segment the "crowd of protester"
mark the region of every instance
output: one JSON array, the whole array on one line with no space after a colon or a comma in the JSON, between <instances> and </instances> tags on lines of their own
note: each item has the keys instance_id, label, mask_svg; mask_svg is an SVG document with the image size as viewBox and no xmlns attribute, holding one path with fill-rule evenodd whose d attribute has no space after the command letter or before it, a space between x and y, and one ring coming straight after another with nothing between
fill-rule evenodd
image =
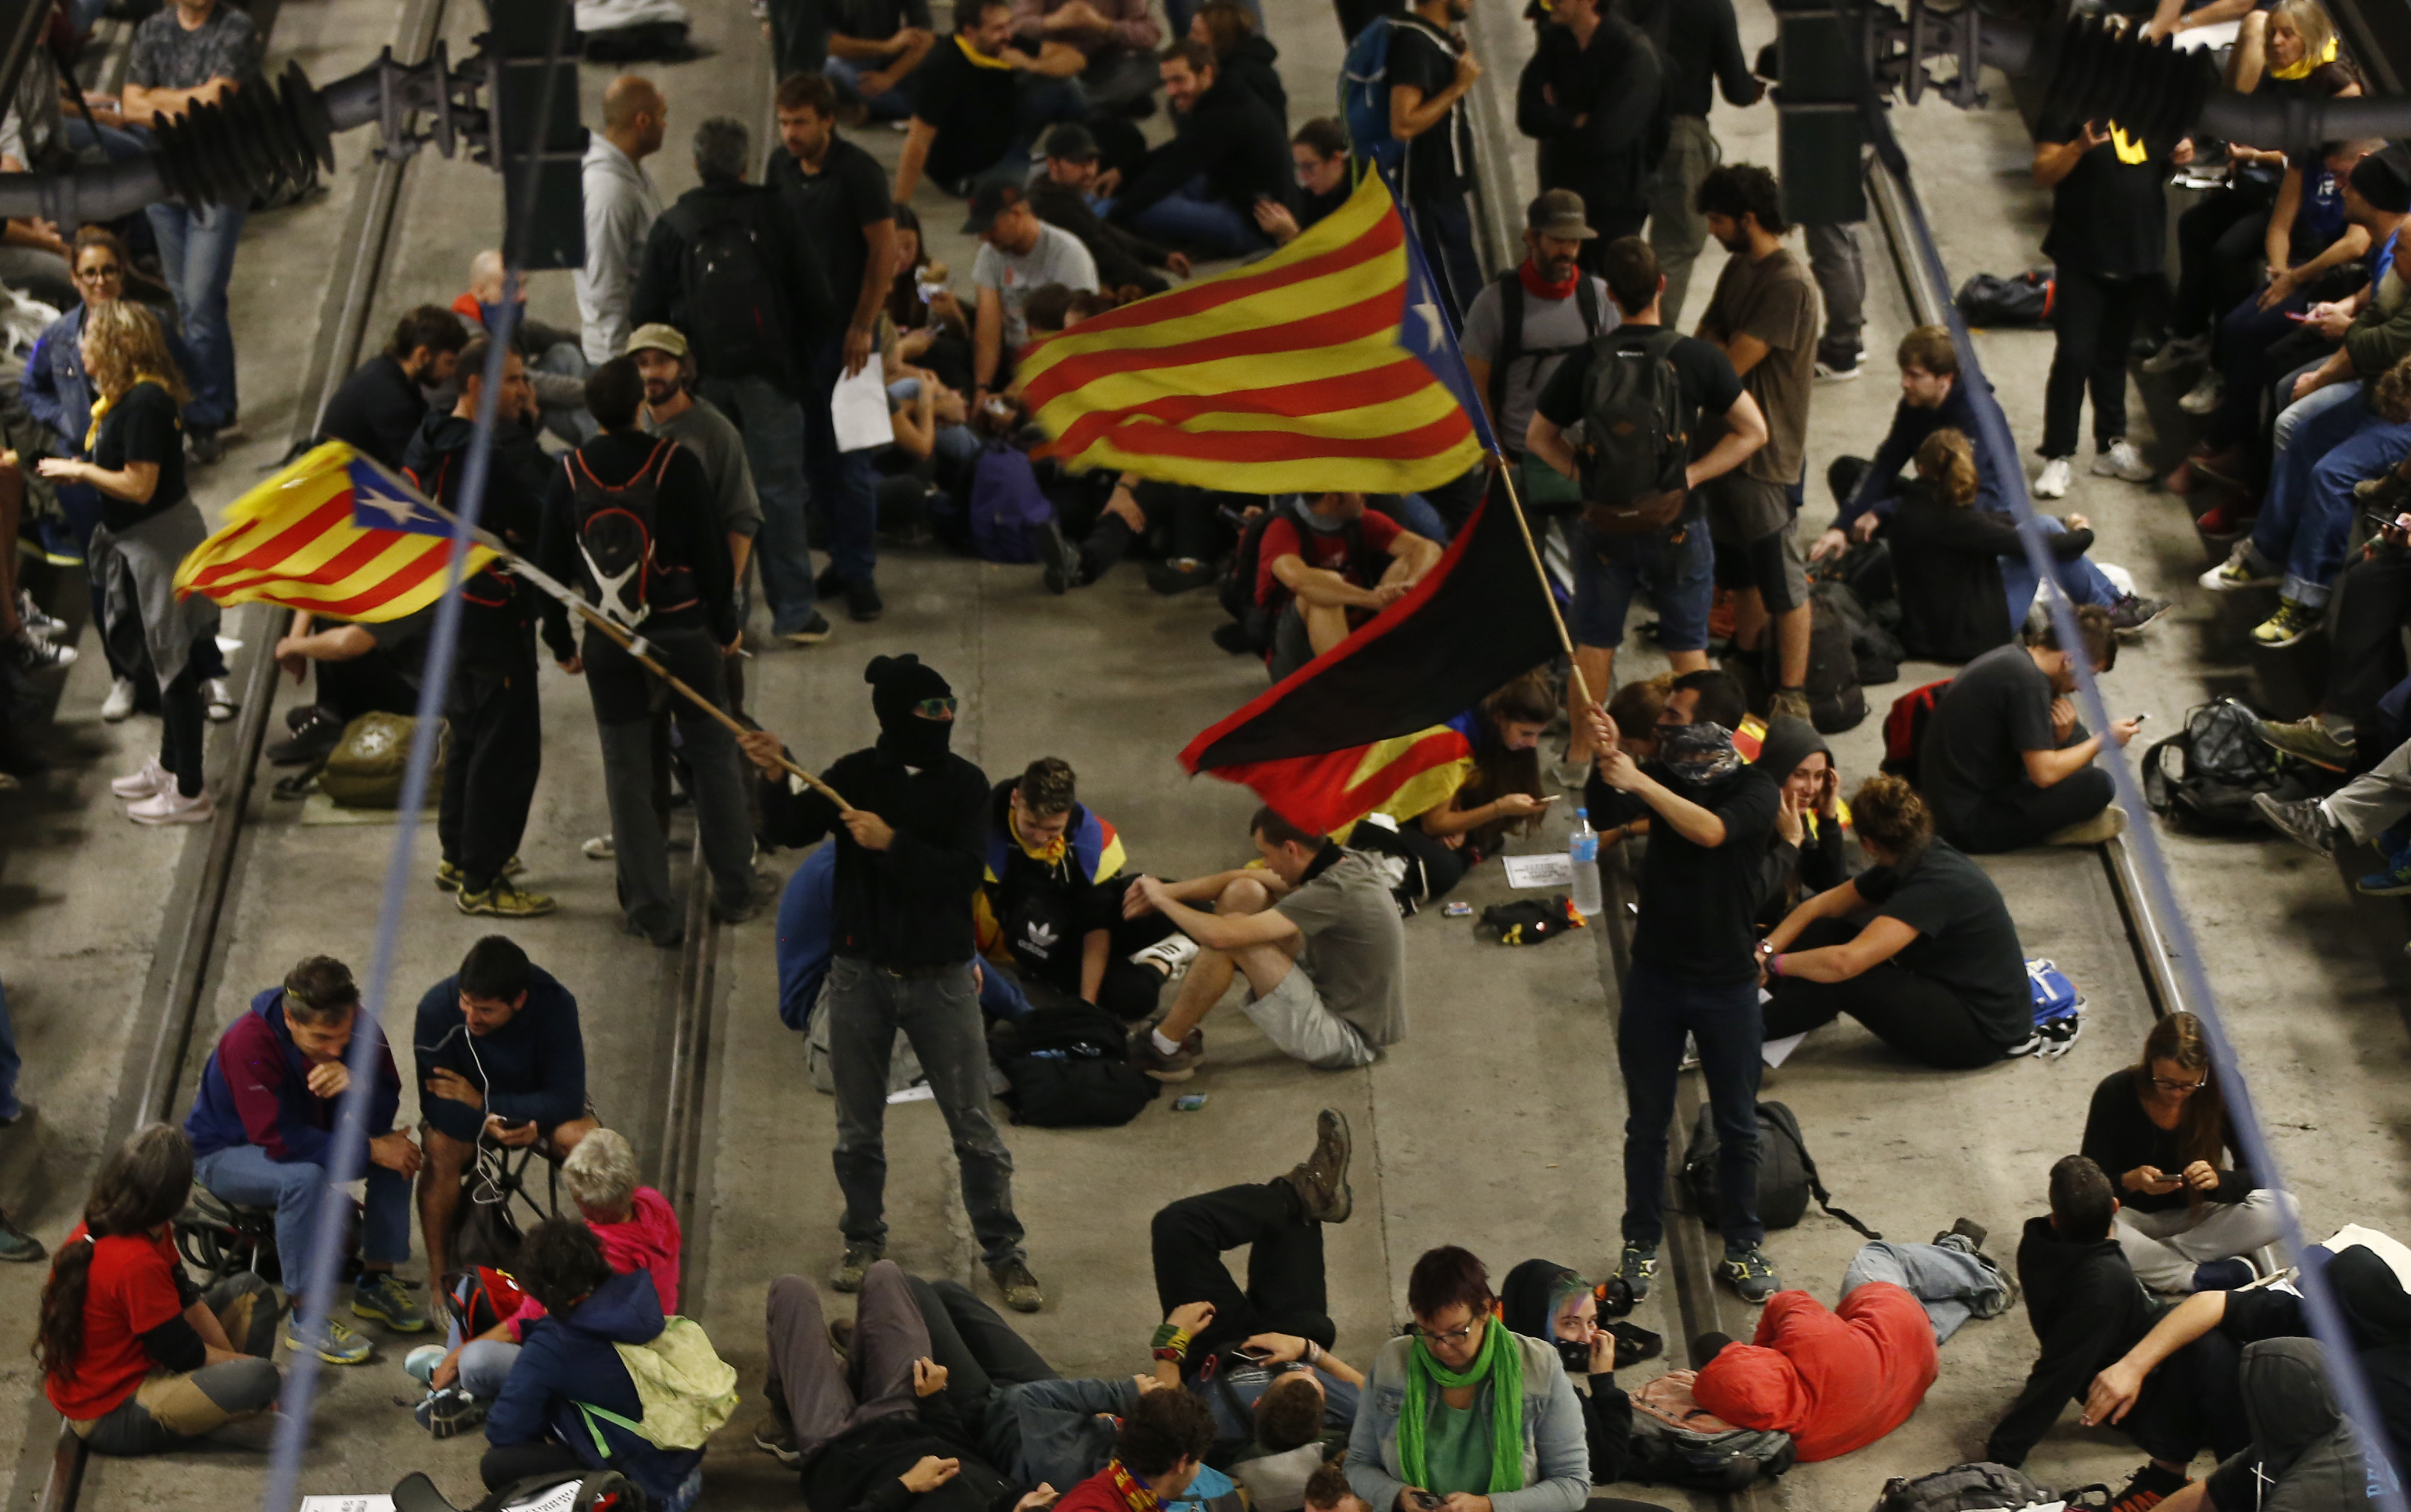
<instances>
[{"instance_id":1,"label":"crowd of protester","mask_svg":"<svg viewBox=\"0 0 2411 1512\"><path fill-rule=\"evenodd\" d=\"M780 1013L807 1030L834 1095L840 1255L827 1287L856 1298L849 1324L799 1275L773 1282L766 1304L767 1408L752 1438L819 1508L1118 1511L1243 1494L1260 1512L1571 1512L1639 1466L1613 1314L1646 1299L1658 1273L1679 1076L1696 1063L1717 1138L1717 1280L1762 1311L1749 1339L1688 1341L1688 1368L1652 1385L1739 1429L1785 1433L1803 1461L1834 1458L1906 1421L1961 1326L2024 1300L2039 1353L1986 1457L2021 1464L2071 1401L2148 1461L2113 1511L2243 1512L2255 1476L2358 1488L2299 1299L2266 1282L2292 1199L2259 1184L2234 1135L2204 1030L2165 1017L2096 1091L2008 1266L1965 1219L1926 1244L1871 1240L1831 1307L1784 1286L1758 1208L1766 1044L1846 1017L1906 1062L1944 1072L2064 1050L2072 1029L2039 1022L2017 922L1975 855L2114 837L2126 821L2097 762L2138 727L2075 715L2079 658L2096 676L2166 609L2092 561L2082 516L2045 521L2046 572L2009 522L2010 468L1987 442L1948 330L1911 330L1897 345L1901 403L1868 458L1829 477L1836 514L1804 541L1804 474L1819 386L1857 378L1864 297L1854 227L1793 226L1774 173L1720 158L1712 105L1749 108L1764 85L1742 56L1730 0L1556 0L1512 95L1545 191L1525 208L1517 265L1485 281L1473 250L1468 0L1386 10L1388 126L1412 229L1501 449L1491 466L1415 494L1249 496L1071 470L1034 454L1017 369L1027 345L1190 278L1291 244L1348 199L1363 164L1331 117L1293 123L1264 19L1239 0L956 0L942 37L926 0L834 7L821 58L772 6L775 146L737 120L702 121L689 138L698 187L665 204L647 169L673 101L636 75L614 80L584 157L577 330L532 319L490 249L452 302L413 308L332 397L322 433L453 506L465 486L476 418L497 417L483 520L509 546L625 624L695 697L664 701L623 638L484 570L463 587L434 878L465 914L533 920L557 909L516 880L543 746L540 650L594 705L621 928L672 949L685 912L669 882L674 785L692 807L715 917L755 913L756 847L808 849L779 905ZM488 1486L610 1467L656 1508L694 1505L707 1441L730 1417L735 1373L678 1305L684 1234L591 1099L572 985L492 934L425 991L411 1028L417 1114L349 968L303 959L219 1035L182 1125L146 1125L110 1156L51 1264L35 1352L70 1431L95 1453L167 1452L257 1419L274 1402L279 1347L355 1367L401 1337L436 1437L483 1429ZM1131 1075L1184 1083L1209 1065L1206 1022L1229 1005L1309 1072L1368 1066L1409 1037L1408 919L1521 835L1559 795L1610 844L1642 849L1629 971L1615 1029L1625 1094L1621 1251L1605 1282L1528 1257L1494 1287L1489 1266L1454 1245L1415 1260L1410 1329L1344 1361L1330 1314L1322 1231L1352 1211L1346 1120L1323 1108L1292 1169L1178 1199L1154 1214L1150 1260L1162 1319L1137 1374L1066 1382L978 1293L888 1258L884 1123L891 1093L919 1081L944 1120L981 1267L1008 1310L1047 1306L991 1094L992 1039L1037 1024L1103 1023ZM1176 880L1133 866L1071 766L1042 756L1000 783L950 746L961 702L946 676L912 653L865 668L879 736L817 773L743 714L743 639L757 580L771 638L808 649L883 610L882 540L930 539L1026 565L1053 595L1090 585L1135 553L1160 594L1222 585L1225 648L1280 682L1356 636L1442 563L1477 506L1516 493L1569 550L1571 658L1505 683L1454 723L1469 754L1442 778L1326 834L1257 810L1229 869ZM2325 631L2327 703L2259 733L2274 748L2352 779L2327 797L2258 800L2281 833L2325 853L2375 844L2363 891L2411 894L2411 286L2395 265L2411 149L2330 142L2314 154L2223 145L2228 180L2180 219L2181 274L2146 376L2203 371L2182 405L2206 433L2165 485L2232 551L2200 580L2218 592L2276 586L2274 615L2252 633L2281 651ZM239 421L226 299L245 206L154 205L136 225L23 228L60 260L65 307L24 358L19 393L35 441L0 462L0 523L81 565L111 677L104 718L156 709L156 756L111 785L134 822L212 818L206 725L227 715L216 610L176 596L175 565L203 538L189 477L216 462ZM2045 117L2032 172L2053 194L2054 349L2033 493L2061 497L2088 396L2092 472L2144 483L2155 477L2126 435L2126 372L2165 258L2165 181L2191 142L2131 139L2112 122ZM1914 775L1847 782L1811 717L1812 578L1887 553L1909 653L1960 666L1930 703ZM259 84L261 40L225 0L182 0L142 23L109 125L8 117L26 153L108 152L153 121ZM294 792L358 719L415 712L432 611L374 625L296 614L272 653L312 685L270 759L299 769ZM2410 1443L2411 1302L2395 1270L2365 1246L2301 1256L2341 1297L2389 1432ZM2282 0L2241 17L2228 82L2333 98L2359 91L2316 0ZM281 1269L282 1294L256 1272L189 1276L175 1226L197 1196L243 1217ZM0 649L20 676L75 659L76 627L0 578ZM877 362L892 443L845 449L833 399ZM968 295L932 255L913 198L964 200ZM570 1211L495 1235L528 1161L557 1166ZM1617 450L1617 404L1695 441L1669 456ZM1671 671L1615 678L1637 598ZM1690 334L1680 323L1693 264L1712 236L1728 255ZM847 128L884 119L903 132L893 181ZM364 1175L357 1224L322 1223L339 1166ZM2224 0L2141 23L2164 34L2212 23ZM0 1000L0 1106L14 1109L15 1056ZM292 1289L328 1259L344 1284L325 1296ZM0 1259L47 1255L0 1219ZM157 309L128 284L154 258ZM2185 1468L2205 1448L2225 1461L2201 1483Z\"/></svg>"}]
</instances>

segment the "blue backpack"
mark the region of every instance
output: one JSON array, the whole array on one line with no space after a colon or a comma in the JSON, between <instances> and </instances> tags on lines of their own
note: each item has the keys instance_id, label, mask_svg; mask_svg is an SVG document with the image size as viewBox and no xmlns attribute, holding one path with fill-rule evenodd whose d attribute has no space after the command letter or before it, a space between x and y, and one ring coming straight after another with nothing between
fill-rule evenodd
<instances>
[{"instance_id":1,"label":"blue backpack","mask_svg":"<svg viewBox=\"0 0 2411 1512\"><path fill-rule=\"evenodd\" d=\"M1395 170L1403 157L1405 144L1390 133L1390 87L1387 78L1387 58L1396 21L1387 15L1378 15L1364 26L1347 49L1338 83L1339 112L1353 152L1386 172Z\"/></svg>"},{"instance_id":2,"label":"blue backpack","mask_svg":"<svg viewBox=\"0 0 2411 1512\"><path fill-rule=\"evenodd\" d=\"M2082 1029L2086 999L2051 960L2029 957L2025 964L2033 1000L2037 1047L2032 1053L2041 1059L2056 1058L2072 1049Z\"/></svg>"},{"instance_id":3,"label":"blue backpack","mask_svg":"<svg viewBox=\"0 0 2411 1512\"><path fill-rule=\"evenodd\" d=\"M1054 518L1054 506L1040 487L1028 455L1001 443L992 442L984 447L973 465L968 513L970 537L975 552L984 561L1006 564L1029 564L1036 561L1035 534Z\"/></svg>"}]
</instances>

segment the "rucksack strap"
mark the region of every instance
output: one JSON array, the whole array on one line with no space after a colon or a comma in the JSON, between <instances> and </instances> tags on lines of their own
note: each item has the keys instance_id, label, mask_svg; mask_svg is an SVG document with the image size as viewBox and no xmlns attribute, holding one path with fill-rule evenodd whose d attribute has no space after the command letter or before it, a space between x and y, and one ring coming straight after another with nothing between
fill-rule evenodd
<instances>
[{"instance_id":1,"label":"rucksack strap","mask_svg":"<svg viewBox=\"0 0 2411 1512\"><path fill-rule=\"evenodd\" d=\"M1792 1147L1801 1162L1811 1195L1822 1211L1871 1241L1881 1240L1882 1235L1869 1227L1848 1211L1834 1207L1830 1200L1830 1193L1821 1181L1816 1164L1805 1149L1805 1141L1788 1121L1770 1116L1761 1121L1764 1124L1772 1124Z\"/></svg>"},{"instance_id":2,"label":"rucksack strap","mask_svg":"<svg viewBox=\"0 0 2411 1512\"><path fill-rule=\"evenodd\" d=\"M1578 272L1576 283L1576 302L1586 336L1595 337L1601 333L1601 316L1597 287L1593 275L1586 272Z\"/></svg>"},{"instance_id":3,"label":"rucksack strap","mask_svg":"<svg viewBox=\"0 0 2411 1512\"><path fill-rule=\"evenodd\" d=\"M1498 355L1489 372L1487 396L1492 418L1503 418L1507 374L1512 365L1522 354L1523 288L1519 266L1502 272L1497 280L1500 300L1500 340Z\"/></svg>"}]
</instances>

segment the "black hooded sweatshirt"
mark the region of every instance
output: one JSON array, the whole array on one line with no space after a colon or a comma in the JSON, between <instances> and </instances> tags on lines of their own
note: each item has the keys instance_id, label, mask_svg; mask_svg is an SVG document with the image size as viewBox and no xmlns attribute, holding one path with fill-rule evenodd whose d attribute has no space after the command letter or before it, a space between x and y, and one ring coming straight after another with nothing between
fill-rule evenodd
<instances>
[{"instance_id":1,"label":"black hooded sweatshirt","mask_svg":"<svg viewBox=\"0 0 2411 1512\"><path fill-rule=\"evenodd\" d=\"M2084 1397L2095 1375L2126 1353L2152 1328L2161 1310L2138 1281L2114 1237L2081 1243L2063 1241L2047 1216L2027 1220L2017 1254L2018 1277L2025 1297L2027 1315L2041 1349L2021 1391L1989 1438L1983 1459L2013 1467L2021 1464L2069 1402Z\"/></svg>"},{"instance_id":2,"label":"black hooded sweatshirt","mask_svg":"<svg viewBox=\"0 0 2411 1512\"><path fill-rule=\"evenodd\" d=\"M1612 1372L1587 1373L1587 1393L1577 1393L1582 1402L1593 1483L1611 1485L1624 1478L1631 1440L1631 1411L1628 1395L1615 1385ZM1553 1343L1550 1302L1561 1277L1575 1277L1576 1271L1556 1263L1537 1258L1525 1261L1510 1271L1501 1286L1501 1318L1510 1331Z\"/></svg>"},{"instance_id":3,"label":"black hooded sweatshirt","mask_svg":"<svg viewBox=\"0 0 2411 1512\"><path fill-rule=\"evenodd\" d=\"M1241 80L1218 76L1214 84L1197 95L1189 113L1176 120L1176 136L1150 151L1143 168L1117 198L1109 220L1125 225L1144 210L1177 192L1192 179L1204 174L1208 196L1250 214L1253 202L1264 198L1287 206L1293 196L1294 169L1284 126L1267 105Z\"/></svg>"}]
</instances>

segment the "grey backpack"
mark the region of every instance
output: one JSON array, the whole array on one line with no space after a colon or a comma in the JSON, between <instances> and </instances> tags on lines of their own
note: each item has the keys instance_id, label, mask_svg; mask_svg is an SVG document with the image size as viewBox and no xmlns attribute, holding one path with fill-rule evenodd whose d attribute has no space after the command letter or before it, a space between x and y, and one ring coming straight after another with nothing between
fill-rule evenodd
<instances>
[{"instance_id":1,"label":"grey backpack","mask_svg":"<svg viewBox=\"0 0 2411 1512\"><path fill-rule=\"evenodd\" d=\"M2069 1506L2098 1505L2106 1500L2107 1489L2097 1485L2061 1495L2016 1469L1990 1461L1964 1464L1914 1478L1895 1477L1886 1483L1873 1512L2015 1512L2064 1503ZM2086 1503L2079 1498L2097 1491L2099 1499Z\"/></svg>"},{"instance_id":2,"label":"grey backpack","mask_svg":"<svg viewBox=\"0 0 2411 1512\"><path fill-rule=\"evenodd\" d=\"M1678 1486L1728 1494L1742 1491L1761 1476L1781 1476L1797 1461L1792 1437L1781 1431L1741 1428L1717 1417L1699 1406L1691 1392L1693 1371L1671 1371L1630 1393L1631 1425L1627 1476L1639 1482Z\"/></svg>"}]
</instances>

